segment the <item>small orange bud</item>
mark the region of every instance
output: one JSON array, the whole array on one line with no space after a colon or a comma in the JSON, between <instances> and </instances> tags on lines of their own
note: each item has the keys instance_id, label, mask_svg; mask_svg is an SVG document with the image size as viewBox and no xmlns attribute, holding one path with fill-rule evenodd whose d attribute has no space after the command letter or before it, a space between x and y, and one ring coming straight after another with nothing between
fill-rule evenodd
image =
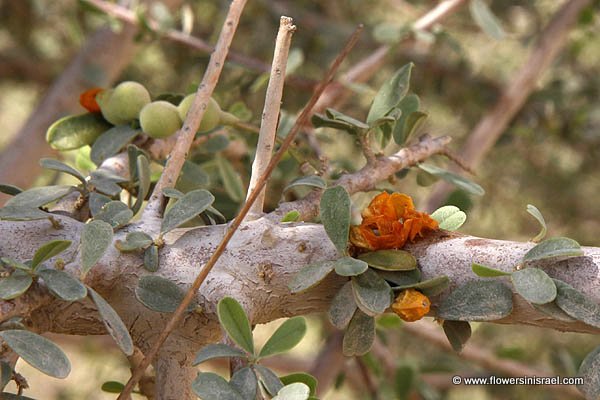
<instances>
[{"instance_id":1,"label":"small orange bud","mask_svg":"<svg viewBox=\"0 0 600 400\"><path fill-rule=\"evenodd\" d=\"M429 298L422 293L414 289L407 289L400 292L392 306L393 311L405 321L410 322L416 321L422 318L429 312L431 304Z\"/></svg>"},{"instance_id":2,"label":"small orange bud","mask_svg":"<svg viewBox=\"0 0 600 400\"><path fill-rule=\"evenodd\" d=\"M96 100L96 95L105 89L99 88L92 88L81 93L79 101L82 106L92 113L100 113L101 111L99 106Z\"/></svg>"}]
</instances>

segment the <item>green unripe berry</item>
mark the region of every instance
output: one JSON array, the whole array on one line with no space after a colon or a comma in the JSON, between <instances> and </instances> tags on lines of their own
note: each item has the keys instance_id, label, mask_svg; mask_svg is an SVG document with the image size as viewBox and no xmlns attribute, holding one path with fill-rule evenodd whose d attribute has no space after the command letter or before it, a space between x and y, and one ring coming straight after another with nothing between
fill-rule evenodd
<instances>
[{"instance_id":1,"label":"green unripe berry","mask_svg":"<svg viewBox=\"0 0 600 400\"><path fill-rule=\"evenodd\" d=\"M128 124L139 116L140 110L152 100L147 89L139 83L131 81L125 81L116 86L114 89L101 92L96 98L96 100L102 112L103 117L109 122L114 125Z\"/></svg>"},{"instance_id":2,"label":"green unripe berry","mask_svg":"<svg viewBox=\"0 0 600 400\"><path fill-rule=\"evenodd\" d=\"M221 115L222 111L218 103L211 97L209 100L207 109L205 111L198 131L202 132L207 131L213 129L221 123ZM183 99L177 108L178 108L179 115L182 120L185 120L188 112L195 98L195 94L190 94Z\"/></svg>"},{"instance_id":3,"label":"green unripe berry","mask_svg":"<svg viewBox=\"0 0 600 400\"><path fill-rule=\"evenodd\" d=\"M164 138L172 135L181 128L182 124L177 107L170 103L165 101L158 101L147 104L143 107L139 115L140 123L142 130L151 137L156 138Z\"/></svg>"}]
</instances>

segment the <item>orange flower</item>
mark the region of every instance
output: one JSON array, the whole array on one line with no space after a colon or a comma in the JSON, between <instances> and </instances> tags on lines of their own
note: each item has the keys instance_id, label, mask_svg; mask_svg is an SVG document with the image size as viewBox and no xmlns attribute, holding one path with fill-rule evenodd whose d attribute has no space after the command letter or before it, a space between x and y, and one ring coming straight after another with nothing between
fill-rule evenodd
<instances>
[{"instance_id":1,"label":"orange flower","mask_svg":"<svg viewBox=\"0 0 600 400\"><path fill-rule=\"evenodd\" d=\"M425 213L416 211L412 200L408 195L397 193L390 194L383 192L375 197L362 213L363 220L359 226L352 226L350 232L350 242L359 249L371 251L382 249L394 249L403 247L408 240L413 241L418 236L423 237L423 230L438 230L438 223Z\"/></svg>"},{"instance_id":2,"label":"orange flower","mask_svg":"<svg viewBox=\"0 0 600 400\"><path fill-rule=\"evenodd\" d=\"M393 311L405 321L412 322L419 320L429 312L431 304L429 298L420 292L414 289L408 289L401 291L392 306Z\"/></svg>"},{"instance_id":3,"label":"orange flower","mask_svg":"<svg viewBox=\"0 0 600 400\"><path fill-rule=\"evenodd\" d=\"M105 89L99 88L93 88L81 93L79 101L82 106L92 113L100 113L101 111L99 106L96 100L96 95Z\"/></svg>"}]
</instances>

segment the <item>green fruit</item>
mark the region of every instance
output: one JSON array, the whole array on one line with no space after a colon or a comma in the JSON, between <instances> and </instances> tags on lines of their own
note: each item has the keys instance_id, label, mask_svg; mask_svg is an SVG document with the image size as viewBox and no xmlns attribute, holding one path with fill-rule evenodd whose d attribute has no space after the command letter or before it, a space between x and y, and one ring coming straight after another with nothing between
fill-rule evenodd
<instances>
[{"instance_id":1,"label":"green fruit","mask_svg":"<svg viewBox=\"0 0 600 400\"><path fill-rule=\"evenodd\" d=\"M221 123L221 109L218 103L211 97L209 100L207 109L205 110L204 115L198 130L200 132L208 131L213 129ZM188 112L195 98L195 94L190 94L183 99L177 108L181 119L185 120Z\"/></svg>"},{"instance_id":2,"label":"green fruit","mask_svg":"<svg viewBox=\"0 0 600 400\"><path fill-rule=\"evenodd\" d=\"M180 129L182 124L177 107L170 103L165 101L157 101L148 104L143 107L139 115L141 128L148 136L155 138L164 138L170 136Z\"/></svg>"},{"instance_id":3,"label":"green fruit","mask_svg":"<svg viewBox=\"0 0 600 400\"><path fill-rule=\"evenodd\" d=\"M92 144L96 139L100 135L111 127L105 120L96 114L90 113L64 117L53 123L48 129L46 136L46 140L53 149L60 150L70 150L79 148L83 146Z\"/></svg>"},{"instance_id":4,"label":"green fruit","mask_svg":"<svg viewBox=\"0 0 600 400\"><path fill-rule=\"evenodd\" d=\"M125 81L116 86L114 89L101 92L97 95L96 100L102 112L103 117L108 121L114 125L118 125L127 124L138 118L141 109L151 101L150 95L146 88L139 83L131 81Z\"/></svg>"}]
</instances>

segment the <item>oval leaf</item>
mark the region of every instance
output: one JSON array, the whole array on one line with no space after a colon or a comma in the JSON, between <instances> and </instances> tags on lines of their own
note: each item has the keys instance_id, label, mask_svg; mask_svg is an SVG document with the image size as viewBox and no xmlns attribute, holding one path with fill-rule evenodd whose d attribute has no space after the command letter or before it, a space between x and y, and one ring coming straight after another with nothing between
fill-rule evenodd
<instances>
[{"instance_id":1,"label":"oval leaf","mask_svg":"<svg viewBox=\"0 0 600 400\"><path fill-rule=\"evenodd\" d=\"M298 293L309 289L315 286L325 278L335 267L335 261L327 261L313 264L306 266L299 270L292 280L288 285L292 293Z\"/></svg>"},{"instance_id":2,"label":"oval leaf","mask_svg":"<svg viewBox=\"0 0 600 400\"><path fill-rule=\"evenodd\" d=\"M340 253L345 254L348 242L351 214L351 204L350 197L346 189L340 186L335 186L324 191L320 202L320 216L326 232L328 236Z\"/></svg>"},{"instance_id":3,"label":"oval leaf","mask_svg":"<svg viewBox=\"0 0 600 400\"><path fill-rule=\"evenodd\" d=\"M550 277L543 271L537 268L525 268L512 273L511 278L516 291L529 302L535 304L543 304L551 302L556 298L557 292L556 286Z\"/></svg>"},{"instance_id":4,"label":"oval leaf","mask_svg":"<svg viewBox=\"0 0 600 400\"><path fill-rule=\"evenodd\" d=\"M368 269L368 264L364 261L360 260L350 257L343 257L335 261L335 270L338 275L343 276L356 276L361 274Z\"/></svg>"},{"instance_id":5,"label":"oval leaf","mask_svg":"<svg viewBox=\"0 0 600 400\"><path fill-rule=\"evenodd\" d=\"M201 349L197 354L192 364L194 366L211 359L229 357L235 357L239 358L248 356L243 351L228 345L224 344L209 344Z\"/></svg>"},{"instance_id":6,"label":"oval leaf","mask_svg":"<svg viewBox=\"0 0 600 400\"><path fill-rule=\"evenodd\" d=\"M80 172L68 165L58 160L53 159L49 158L42 158L39 162L40 166L44 168L61 172L66 173L76 178L85 185L86 181L84 176Z\"/></svg>"},{"instance_id":7,"label":"oval leaf","mask_svg":"<svg viewBox=\"0 0 600 400\"><path fill-rule=\"evenodd\" d=\"M41 246L35 253L31 263L31 268L35 270L38 265L47 260L57 255L65 250L70 246L72 242L68 240L54 240L46 243Z\"/></svg>"},{"instance_id":8,"label":"oval leaf","mask_svg":"<svg viewBox=\"0 0 600 400\"><path fill-rule=\"evenodd\" d=\"M16 270L18 271L13 272L9 277L0 279L0 297L4 300L10 300L18 297L25 293L31 285L33 281L31 276L27 273L20 270Z\"/></svg>"},{"instance_id":9,"label":"oval leaf","mask_svg":"<svg viewBox=\"0 0 600 400\"><path fill-rule=\"evenodd\" d=\"M454 351L460 353L471 336L471 327L469 323L465 321L457 321L445 320L443 323L443 329L446 336Z\"/></svg>"},{"instance_id":10,"label":"oval leaf","mask_svg":"<svg viewBox=\"0 0 600 400\"><path fill-rule=\"evenodd\" d=\"M476 263L472 263L471 267L473 272L478 276L483 277L490 277L507 276L512 274L501 270L496 269L480 264Z\"/></svg>"},{"instance_id":11,"label":"oval leaf","mask_svg":"<svg viewBox=\"0 0 600 400\"><path fill-rule=\"evenodd\" d=\"M173 282L160 276L148 275L140 278L135 289L136 298L143 304L151 310L159 312L174 312L180 304L185 295L184 291Z\"/></svg>"},{"instance_id":12,"label":"oval leaf","mask_svg":"<svg viewBox=\"0 0 600 400\"><path fill-rule=\"evenodd\" d=\"M450 281L447 276L443 275L426 280L408 284L401 286L396 286L392 288L394 291L403 290L411 288L414 289L418 289L423 292L426 296L430 297L435 296L445 290L448 286Z\"/></svg>"},{"instance_id":13,"label":"oval leaf","mask_svg":"<svg viewBox=\"0 0 600 400\"><path fill-rule=\"evenodd\" d=\"M584 381L584 385L577 385L578 389L585 394L586 399L596 399L600 398L600 374L597 373L600 369L600 347L598 347L588 354L581 364L578 371L577 376L582 377Z\"/></svg>"},{"instance_id":14,"label":"oval leaf","mask_svg":"<svg viewBox=\"0 0 600 400\"><path fill-rule=\"evenodd\" d=\"M119 316L109 303L105 300L96 292L92 289L88 287L88 293L96 305L99 312L103 320L108 332L122 351L129 356L133 354L133 342L127 328Z\"/></svg>"},{"instance_id":15,"label":"oval leaf","mask_svg":"<svg viewBox=\"0 0 600 400\"><path fill-rule=\"evenodd\" d=\"M89 195L89 206L92 217L96 217L101 211L103 206L112 201L110 197L104 195L96 192L91 192Z\"/></svg>"},{"instance_id":16,"label":"oval leaf","mask_svg":"<svg viewBox=\"0 0 600 400\"><path fill-rule=\"evenodd\" d=\"M555 302L551 302L544 304L533 304L534 308L548 315L557 320L565 322L573 322L577 320L570 316L557 306ZM558 289L557 292L558 294Z\"/></svg>"},{"instance_id":17,"label":"oval leaf","mask_svg":"<svg viewBox=\"0 0 600 400\"><path fill-rule=\"evenodd\" d=\"M377 273L368 268L363 274L352 278L352 287L357 306L367 315L374 316L382 313L391 305L392 291L389 285Z\"/></svg>"},{"instance_id":18,"label":"oval leaf","mask_svg":"<svg viewBox=\"0 0 600 400\"><path fill-rule=\"evenodd\" d=\"M537 220L540 225L540 232L530 241L536 242L540 242L545 236L547 232L547 228L545 220L541 212L534 205L528 204L526 210L531 215Z\"/></svg>"},{"instance_id":19,"label":"oval leaf","mask_svg":"<svg viewBox=\"0 0 600 400\"><path fill-rule=\"evenodd\" d=\"M400 118L399 118L394 126L393 134L394 140L397 144L402 145L406 142L412 132L408 123L409 116L418 111L420 104L419 97L411 93L401 100L397 107L401 112Z\"/></svg>"},{"instance_id":20,"label":"oval leaf","mask_svg":"<svg viewBox=\"0 0 600 400\"><path fill-rule=\"evenodd\" d=\"M73 189L73 187L68 185L57 185L53 186L48 186L36 187L20 193L8 200L5 204L5 206L14 206L20 208L35 208L40 207L57 200L69 194Z\"/></svg>"},{"instance_id":21,"label":"oval leaf","mask_svg":"<svg viewBox=\"0 0 600 400\"><path fill-rule=\"evenodd\" d=\"M235 372L231 378L230 385L241 394L244 399L255 399L257 394L258 386L258 380L254 371L249 367L244 367Z\"/></svg>"},{"instance_id":22,"label":"oval leaf","mask_svg":"<svg viewBox=\"0 0 600 400\"><path fill-rule=\"evenodd\" d=\"M113 236L113 229L109 224L103 221L94 220L85 225L81 237L81 260L82 264L81 269L82 275L85 276L89 271L102 257L112 242Z\"/></svg>"},{"instance_id":23,"label":"oval leaf","mask_svg":"<svg viewBox=\"0 0 600 400\"><path fill-rule=\"evenodd\" d=\"M52 214L47 213L43 211L38 208L26 207L21 207L14 205L0 208L0 219L10 221L22 221L37 220L44 219L52 217Z\"/></svg>"},{"instance_id":24,"label":"oval leaf","mask_svg":"<svg viewBox=\"0 0 600 400\"><path fill-rule=\"evenodd\" d=\"M595 302L568 284L562 281L554 279L557 290L557 294L555 302L557 306L570 316L584 322L589 325L600 328L600 305Z\"/></svg>"},{"instance_id":25,"label":"oval leaf","mask_svg":"<svg viewBox=\"0 0 600 400\"><path fill-rule=\"evenodd\" d=\"M24 190L17 186L9 184L4 183L0 183L0 192L6 194L10 196L14 196L22 192Z\"/></svg>"},{"instance_id":26,"label":"oval leaf","mask_svg":"<svg viewBox=\"0 0 600 400\"><path fill-rule=\"evenodd\" d=\"M5 330L0 332L0 336L13 351L19 355L22 359L35 368L47 375L57 378L65 378L69 375L71 368L70 362L62 350L51 341L35 333L24 330Z\"/></svg>"},{"instance_id":27,"label":"oval leaf","mask_svg":"<svg viewBox=\"0 0 600 400\"><path fill-rule=\"evenodd\" d=\"M96 214L94 218L96 220L103 221L107 223L114 229L121 227L128 223L134 215L132 210L124 203L120 201L111 201L103 205L99 213Z\"/></svg>"},{"instance_id":28,"label":"oval leaf","mask_svg":"<svg viewBox=\"0 0 600 400\"><path fill-rule=\"evenodd\" d=\"M39 275L44 281L49 290L55 295L61 299L67 301L75 301L83 298L87 296L87 289L80 281L68 273L59 270L45 269L39 272Z\"/></svg>"},{"instance_id":29,"label":"oval leaf","mask_svg":"<svg viewBox=\"0 0 600 400\"><path fill-rule=\"evenodd\" d=\"M166 213L162 222L161 229L161 233L165 233L192 219L205 210L214 202L214 196L206 190L202 189L197 189L186 194L173 205Z\"/></svg>"},{"instance_id":30,"label":"oval leaf","mask_svg":"<svg viewBox=\"0 0 600 400\"><path fill-rule=\"evenodd\" d=\"M214 373L207 372L205 373L199 373L198 375L192 384L192 389L196 395L205 400L213 399L224 400L244 400L239 392L232 387L224 378Z\"/></svg>"},{"instance_id":31,"label":"oval leaf","mask_svg":"<svg viewBox=\"0 0 600 400\"><path fill-rule=\"evenodd\" d=\"M315 175L307 176L301 177L295 180L289 184L284 188L284 193L294 187L301 186L307 186L315 188L325 189L328 186L322 177Z\"/></svg>"},{"instance_id":32,"label":"oval leaf","mask_svg":"<svg viewBox=\"0 0 600 400\"><path fill-rule=\"evenodd\" d=\"M285 386L281 388L277 395L272 400L307 400L310 395L310 388L305 384L301 382L296 382Z\"/></svg>"},{"instance_id":33,"label":"oval leaf","mask_svg":"<svg viewBox=\"0 0 600 400\"><path fill-rule=\"evenodd\" d=\"M118 240L115 242L115 246L119 251L124 252L128 252L146 249L148 247L153 244L153 239L147 234L143 232L136 231L128 233L124 241Z\"/></svg>"},{"instance_id":34,"label":"oval leaf","mask_svg":"<svg viewBox=\"0 0 600 400\"><path fill-rule=\"evenodd\" d=\"M116 154L130 142L132 141L134 137L141 133L141 131L132 128L128 125L119 125L111 128L104 132L96 139L91 148L90 157L93 162L97 165L100 166L104 160Z\"/></svg>"},{"instance_id":35,"label":"oval leaf","mask_svg":"<svg viewBox=\"0 0 600 400\"><path fill-rule=\"evenodd\" d=\"M97 137L112 126L104 120L100 115L89 113L79 115L64 117L53 123L48 129L46 136L46 140L52 148L62 151L76 149L86 145L92 144Z\"/></svg>"},{"instance_id":36,"label":"oval leaf","mask_svg":"<svg viewBox=\"0 0 600 400\"><path fill-rule=\"evenodd\" d=\"M397 106L407 93L409 89L411 71L414 65L415 64L409 63L400 68L391 79L384 83L376 95L370 108L366 121L369 125L373 122L389 113L393 108Z\"/></svg>"},{"instance_id":37,"label":"oval leaf","mask_svg":"<svg viewBox=\"0 0 600 400\"><path fill-rule=\"evenodd\" d=\"M298 316L298 317L294 317L287 320L277 329L264 345L259 354L259 358L262 358L287 351L293 348L301 341L307 330L305 318Z\"/></svg>"},{"instance_id":38,"label":"oval leaf","mask_svg":"<svg viewBox=\"0 0 600 400\"><path fill-rule=\"evenodd\" d=\"M528 251L523 258L523 262L530 262L559 257L562 258L582 256L584 254L578 242L572 239L564 237L556 237L547 239L538 244Z\"/></svg>"},{"instance_id":39,"label":"oval leaf","mask_svg":"<svg viewBox=\"0 0 600 400\"><path fill-rule=\"evenodd\" d=\"M370 266L379 270L392 271L407 271L416 269L417 265L417 261L413 255L406 251L400 250L378 250L372 252L364 253L358 256L359 259L365 261Z\"/></svg>"},{"instance_id":40,"label":"oval leaf","mask_svg":"<svg viewBox=\"0 0 600 400\"><path fill-rule=\"evenodd\" d=\"M145 269L150 272L154 272L158 271L159 266L158 247L159 246L153 245L149 247L144 251L144 257L143 264Z\"/></svg>"},{"instance_id":41,"label":"oval leaf","mask_svg":"<svg viewBox=\"0 0 600 400\"><path fill-rule=\"evenodd\" d=\"M438 309L438 316L443 319L447 320L468 321L484 321L500 319L510 314L512 310L512 292L507 286L500 282L494 281L481 281L477 280L468 282L456 288L443 300Z\"/></svg>"},{"instance_id":42,"label":"oval leaf","mask_svg":"<svg viewBox=\"0 0 600 400\"><path fill-rule=\"evenodd\" d=\"M292 383L299 382L304 384L309 387L311 396L316 396L317 379L313 376L309 374L300 372L301 373L294 373L284 376L280 377L281 382L285 385L288 385Z\"/></svg>"},{"instance_id":43,"label":"oval leaf","mask_svg":"<svg viewBox=\"0 0 600 400\"><path fill-rule=\"evenodd\" d=\"M101 389L103 391L109 393L121 393L125 386L123 383L115 381L107 381L102 384Z\"/></svg>"},{"instance_id":44,"label":"oval leaf","mask_svg":"<svg viewBox=\"0 0 600 400\"><path fill-rule=\"evenodd\" d=\"M444 206L438 209L431 214L431 217L437 221L439 225L439 228L451 231L455 231L463 225L467 218L466 214L457 207L452 205L448 206Z\"/></svg>"},{"instance_id":45,"label":"oval leaf","mask_svg":"<svg viewBox=\"0 0 600 400\"><path fill-rule=\"evenodd\" d=\"M220 323L233 341L249 353L253 354L254 350L252 333L248 319L242 306L234 299L230 297L226 297L218 302L217 311Z\"/></svg>"},{"instance_id":46,"label":"oval leaf","mask_svg":"<svg viewBox=\"0 0 600 400\"><path fill-rule=\"evenodd\" d=\"M281 381L275 373L270 369L256 363L253 367L258 374L260 381L262 385L271 396L275 396L279 391L284 386Z\"/></svg>"},{"instance_id":47,"label":"oval leaf","mask_svg":"<svg viewBox=\"0 0 600 400\"><path fill-rule=\"evenodd\" d=\"M330 322L338 329L343 329L348 325L357 308L352 289L352 282L347 282L334 297L329 309L328 314Z\"/></svg>"},{"instance_id":48,"label":"oval leaf","mask_svg":"<svg viewBox=\"0 0 600 400\"><path fill-rule=\"evenodd\" d=\"M486 193L484 189L479 185L461 176L448 171L433 165L424 163L422 163L417 166L423 170L446 181L471 194L480 196Z\"/></svg>"},{"instance_id":49,"label":"oval leaf","mask_svg":"<svg viewBox=\"0 0 600 400\"><path fill-rule=\"evenodd\" d=\"M241 202L245 197L245 190L241 178L229 161L224 157L217 154L216 161L219 173L226 192L234 202Z\"/></svg>"},{"instance_id":50,"label":"oval leaf","mask_svg":"<svg viewBox=\"0 0 600 400\"><path fill-rule=\"evenodd\" d=\"M372 317L365 314L361 310L357 309L346 330L343 340L343 354L346 356L358 356L366 354L372 346L375 336L375 319Z\"/></svg>"}]
</instances>

